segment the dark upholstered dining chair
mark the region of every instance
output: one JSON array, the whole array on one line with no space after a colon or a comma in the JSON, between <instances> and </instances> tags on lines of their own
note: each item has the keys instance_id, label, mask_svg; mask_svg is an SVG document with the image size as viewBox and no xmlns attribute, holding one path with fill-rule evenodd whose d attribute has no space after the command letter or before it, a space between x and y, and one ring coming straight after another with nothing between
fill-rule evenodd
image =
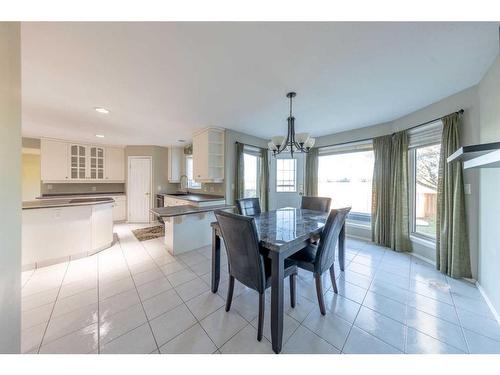
<instances>
[{"instance_id":1,"label":"dark upholstered dining chair","mask_svg":"<svg viewBox=\"0 0 500 375\"><path fill-rule=\"evenodd\" d=\"M331 210L324 227L317 245L311 243L305 248L294 254L289 258L296 262L298 267L304 269L313 273L315 280L317 296L321 314L325 316L326 312L323 294L322 280L321 275L329 269L333 289L336 294L338 293L335 277L334 264L335 254L335 250L340 232L344 224L351 207L346 208L334 209Z\"/></svg>"},{"instance_id":2,"label":"dark upholstered dining chair","mask_svg":"<svg viewBox=\"0 0 500 375\"><path fill-rule=\"evenodd\" d=\"M265 304L265 290L271 286L271 268L270 259L261 255L260 251L259 240L254 218L226 212L222 211L216 211L215 215L219 224L223 239L226 248L229 266L229 284L226 303L226 311L230 310L232 300L235 278L243 284L259 293L259 308L258 331L257 340L261 341L263 332L263 328ZM290 276L290 293L291 307L295 307L296 297L296 282L297 268L294 261L289 260L285 260L284 271L284 278Z\"/></svg>"},{"instance_id":3,"label":"dark upholstered dining chair","mask_svg":"<svg viewBox=\"0 0 500 375\"><path fill-rule=\"evenodd\" d=\"M242 198L244 199L240 199L236 200L237 207L238 209L238 213L241 215L248 216L252 216L257 215L261 213L261 210L259 198Z\"/></svg>"},{"instance_id":4,"label":"dark upholstered dining chair","mask_svg":"<svg viewBox=\"0 0 500 375\"><path fill-rule=\"evenodd\" d=\"M331 202L331 198L325 197L302 196L301 207L303 209L308 209L317 211L328 212L330 209Z\"/></svg>"}]
</instances>

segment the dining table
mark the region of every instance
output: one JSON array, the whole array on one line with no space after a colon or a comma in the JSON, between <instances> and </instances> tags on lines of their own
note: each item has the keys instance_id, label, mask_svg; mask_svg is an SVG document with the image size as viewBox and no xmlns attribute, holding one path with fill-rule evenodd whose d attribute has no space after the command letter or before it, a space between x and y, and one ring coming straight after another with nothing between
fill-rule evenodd
<instances>
[{"instance_id":1,"label":"dining table","mask_svg":"<svg viewBox=\"0 0 500 375\"><path fill-rule=\"evenodd\" d=\"M310 243L311 239L318 238L326 222L329 212L317 211L306 209L286 207L261 213L254 216L256 226L263 255L268 256L271 260L271 334L272 348L275 353L280 353L282 349L284 309L284 279L283 281L285 259L304 248ZM220 257L222 233L217 222L212 222L212 242L211 291L217 293L220 278ZM338 254L340 270L344 271L345 235L345 223L340 232L338 240Z\"/></svg>"}]
</instances>

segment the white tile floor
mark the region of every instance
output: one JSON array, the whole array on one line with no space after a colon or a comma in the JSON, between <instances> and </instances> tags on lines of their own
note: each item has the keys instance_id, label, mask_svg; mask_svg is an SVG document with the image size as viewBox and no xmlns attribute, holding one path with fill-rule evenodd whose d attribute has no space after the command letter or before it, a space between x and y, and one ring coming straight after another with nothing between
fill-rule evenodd
<instances>
[{"instance_id":1,"label":"white tile floor","mask_svg":"<svg viewBox=\"0 0 500 375\"><path fill-rule=\"evenodd\" d=\"M269 318L270 295L268 290L264 335L260 343L256 340L257 312L257 294L237 283L231 312L225 313L224 302L227 286L227 265L224 260L218 295L209 291L211 250L207 248L175 257L166 253L161 238L139 243L130 231L138 226L122 224L114 227L120 241L112 247L94 256L23 273L22 349L24 353L271 353ZM347 239L346 272L341 274L337 268L339 295L332 294L329 278L325 275L325 297L328 311L326 317L319 314L312 275L306 272L299 272L297 307L289 308L289 297L286 292L283 353L500 353L500 328L476 287L464 281L449 279L418 259L364 242Z\"/></svg>"}]
</instances>

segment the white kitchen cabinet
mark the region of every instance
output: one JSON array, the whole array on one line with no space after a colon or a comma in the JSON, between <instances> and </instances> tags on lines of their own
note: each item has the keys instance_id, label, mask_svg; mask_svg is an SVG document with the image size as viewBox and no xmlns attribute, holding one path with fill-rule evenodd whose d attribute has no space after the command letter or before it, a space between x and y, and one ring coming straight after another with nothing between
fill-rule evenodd
<instances>
[{"instance_id":1,"label":"white kitchen cabinet","mask_svg":"<svg viewBox=\"0 0 500 375\"><path fill-rule=\"evenodd\" d=\"M41 179L45 182L55 181L60 182L66 182L70 179L68 157L68 145L66 142L42 139L41 142Z\"/></svg>"},{"instance_id":2,"label":"white kitchen cabinet","mask_svg":"<svg viewBox=\"0 0 500 375\"><path fill-rule=\"evenodd\" d=\"M193 177L196 182L222 182L224 179L224 130L217 128L208 128L193 135Z\"/></svg>"},{"instance_id":3,"label":"white kitchen cabinet","mask_svg":"<svg viewBox=\"0 0 500 375\"><path fill-rule=\"evenodd\" d=\"M123 148L115 147L105 147L105 178L106 182L125 182L125 157Z\"/></svg>"},{"instance_id":4,"label":"white kitchen cabinet","mask_svg":"<svg viewBox=\"0 0 500 375\"><path fill-rule=\"evenodd\" d=\"M124 195L120 195L116 196L111 196L109 197L113 198L115 202L113 206L112 214L113 218L113 222L125 221L127 216L127 212L126 207L127 203L126 196Z\"/></svg>"},{"instance_id":5,"label":"white kitchen cabinet","mask_svg":"<svg viewBox=\"0 0 500 375\"><path fill-rule=\"evenodd\" d=\"M57 183L66 182L90 183L103 182L125 182L125 173L124 148L81 144L56 140L41 139L41 178L44 183L51 182Z\"/></svg>"},{"instance_id":6,"label":"white kitchen cabinet","mask_svg":"<svg viewBox=\"0 0 500 375\"><path fill-rule=\"evenodd\" d=\"M182 174L183 168L182 164L184 160L184 151L183 147L168 147L168 178L169 182L174 183L179 183Z\"/></svg>"}]
</instances>

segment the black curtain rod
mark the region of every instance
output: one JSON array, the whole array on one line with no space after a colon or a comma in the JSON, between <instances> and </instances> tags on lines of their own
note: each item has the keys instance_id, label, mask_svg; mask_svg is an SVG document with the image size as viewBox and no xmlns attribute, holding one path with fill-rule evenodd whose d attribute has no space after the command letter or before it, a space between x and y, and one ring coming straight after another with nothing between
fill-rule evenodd
<instances>
[{"instance_id":1,"label":"black curtain rod","mask_svg":"<svg viewBox=\"0 0 500 375\"><path fill-rule=\"evenodd\" d=\"M435 122L442 119L442 118L452 114L455 114L462 115L464 112L463 108L459 110L451 113L447 115L424 122L405 129L403 130L409 130ZM362 142L370 140L372 140L377 137L368 137L370 138L366 138L357 140L347 141L345 142L328 145L322 146L317 148L322 148L335 146L339 146L351 143ZM392 133L391 135L392 135L396 133Z\"/></svg>"}]
</instances>

